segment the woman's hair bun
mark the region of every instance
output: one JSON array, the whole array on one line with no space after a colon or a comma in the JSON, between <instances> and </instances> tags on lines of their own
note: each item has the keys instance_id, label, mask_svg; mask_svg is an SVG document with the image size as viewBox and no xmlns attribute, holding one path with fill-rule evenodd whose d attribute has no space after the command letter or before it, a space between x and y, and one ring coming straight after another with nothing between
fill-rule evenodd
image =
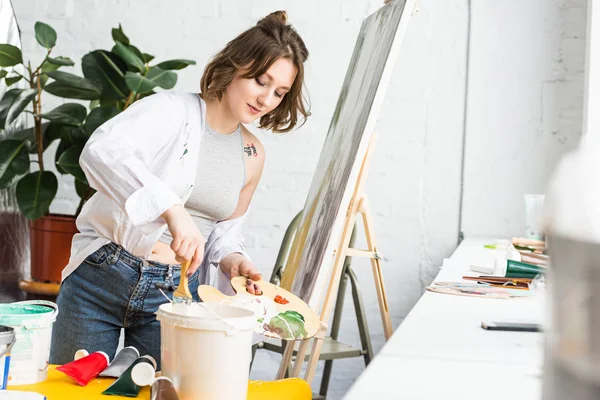
<instances>
[{"instance_id":1,"label":"woman's hair bun","mask_svg":"<svg viewBox=\"0 0 600 400\"><path fill-rule=\"evenodd\" d=\"M285 11L281 10L280 11L276 11L271 13L263 18L259 21L258 21L257 25L261 25L265 23L271 22L275 22L285 25L287 24L287 14Z\"/></svg>"}]
</instances>

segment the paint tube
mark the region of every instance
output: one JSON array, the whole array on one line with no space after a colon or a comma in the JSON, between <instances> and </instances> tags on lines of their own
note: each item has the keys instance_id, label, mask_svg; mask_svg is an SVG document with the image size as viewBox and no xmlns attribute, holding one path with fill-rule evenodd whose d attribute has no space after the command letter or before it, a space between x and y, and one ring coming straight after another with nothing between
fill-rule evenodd
<instances>
[{"instance_id":1,"label":"paint tube","mask_svg":"<svg viewBox=\"0 0 600 400\"><path fill-rule=\"evenodd\" d=\"M154 370L156 369L156 362L150 355L145 355L145 356L138 358L115 382L104 391L101 393L107 395L115 395L131 397L137 397L141 387L134 382L132 378L132 371L135 367L137 365L141 363L150 363Z\"/></svg>"},{"instance_id":2,"label":"paint tube","mask_svg":"<svg viewBox=\"0 0 600 400\"><path fill-rule=\"evenodd\" d=\"M155 370L149 363L140 363L132 367L131 376L134 383L140 386L147 386L151 385L151 393L150 400L180 400L170 378L163 376L156 378L155 375Z\"/></svg>"},{"instance_id":3,"label":"paint tube","mask_svg":"<svg viewBox=\"0 0 600 400\"><path fill-rule=\"evenodd\" d=\"M513 278L534 278L537 274L542 274L546 272L546 268L536 265L503 258L498 258L494 264L494 275Z\"/></svg>"},{"instance_id":4,"label":"paint tube","mask_svg":"<svg viewBox=\"0 0 600 400\"><path fill-rule=\"evenodd\" d=\"M107 354L101 351L98 351L72 362L63 365L56 368L56 370L63 372L81 386L85 386L92 380L98 376L108 365L109 359Z\"/></svg>"},{"instance_id":5,"label":"paint tube","mask_svg":"<svg viewBox=\"0 0 600 400\"><path fill-rule=\"evenodd\" d=\"M74 361L76 361L89 355L89 353L88 351L84 349L79 349L81 350L77 350L74 356Z\"/></svg>"},{"instance_id":6,"label":"paint tube","mask_svg":"<svg viewBox=\"0 0 600 400\"><path fill-rule=\"evenodd\" d=\"M175 389L171 380L167 377L159 377L153 382L151 389L151 393L150 400L179 400L179 397Z\"/></svg>"},{"instance_id":7,"label":"paint tube","mask_svg":"<svg viewBox=\"0 0 600 400\"><path fill-rule=\"evenodd\" d=\"M129 346L122 349L115 357L108 367L103 371L100 374L101 377L111 377L118 378L140 357L139 352L135 347Z\"/></svg>"}]
</instances>

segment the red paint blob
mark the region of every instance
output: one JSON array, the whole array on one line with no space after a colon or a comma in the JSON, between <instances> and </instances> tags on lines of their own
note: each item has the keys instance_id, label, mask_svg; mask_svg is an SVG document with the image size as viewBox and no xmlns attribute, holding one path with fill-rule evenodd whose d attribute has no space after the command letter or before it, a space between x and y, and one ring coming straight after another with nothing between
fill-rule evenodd
<instances>
[{"instance_id":1,"label":"red paint blob","mask_svg":"<svg viewBox=\"0 0 600 400\"><path fill-rule=\"evenodd\" d=\"M87 356L63 365L56 368L56 370L63 372L81 386L85 386L92 380L98 376L103 370L107 368L109 361L108 356L103 352L95 352Z\"/></svg>"}]
</instances>

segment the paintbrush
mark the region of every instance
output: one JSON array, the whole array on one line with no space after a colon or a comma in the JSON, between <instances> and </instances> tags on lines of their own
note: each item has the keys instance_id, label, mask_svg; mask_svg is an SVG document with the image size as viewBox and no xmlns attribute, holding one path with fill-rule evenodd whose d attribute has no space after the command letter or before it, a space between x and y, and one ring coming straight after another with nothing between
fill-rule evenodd
<instances>
[{"instance_id":1,"label":"paintbrush","mask_svg":"<svg viewBox=\"0 0 600 400\"><path fill-rule=\"evenodd\" d=\"M181 264L181 268L180 281L178 286L174 292L173 297L173 303L177 304L178 303L190 304L192 301L192 295L189 288L187 272L190 266L191 261L186 260Z\"/></svg>"}]
</instances>

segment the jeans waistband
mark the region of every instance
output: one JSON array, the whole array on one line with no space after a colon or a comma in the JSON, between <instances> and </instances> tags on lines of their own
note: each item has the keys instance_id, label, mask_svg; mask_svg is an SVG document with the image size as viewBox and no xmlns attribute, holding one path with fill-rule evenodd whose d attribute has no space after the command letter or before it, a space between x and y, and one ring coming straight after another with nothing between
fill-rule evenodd
<instances>
[{"instance_id":1,"label":"jeans waistband","mask_svg":"<svg viewBox=\"0 0 600 400\"><path fill-rule=\"evenodd\" d=\"M104 246L108 253L112 264L116 263L118 260L123 262L140 271L142 267L150 267L165 271L181 269L179 264L166 264L155 261L142 259L132 254L119 245L113 242L110 242Z\"/></svg>"}]
</instances>

